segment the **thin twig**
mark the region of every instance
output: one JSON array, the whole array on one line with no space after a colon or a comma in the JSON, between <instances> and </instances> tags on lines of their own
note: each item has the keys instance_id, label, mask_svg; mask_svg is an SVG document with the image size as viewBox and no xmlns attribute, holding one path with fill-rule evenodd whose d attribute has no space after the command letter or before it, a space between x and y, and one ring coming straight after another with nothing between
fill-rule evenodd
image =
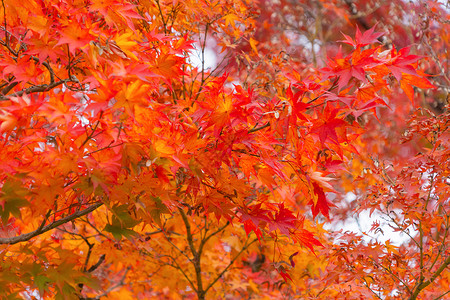
<instances>
[{"instance_id":1,"label":"thin twig","mask_svg":"<svg viewBox=\"0 0 450 300\"><path fill-rule=\"evenodd\" d=\"M251 245L259 239L254 239L254 240L244 246L238 254L234 257L223 271L208 285L204 291L205 294L223 275L224 273L228 271L228 270L234 263L244 251L248 249L250 245Z\"/></svg>"},{"instance_id":2,"label":"thin twig","mask_svg":"<svg viewBox=\"0 0 450 300\"><path fill-rule=\"evenodd\" d=\"M5 42L8 47L9 45L9 40L7 28L6 13L6 7L4 1L5 0L2 0L2 3L4 15L4 24L5 38Z\"/></svg>"},{"instance_id":3,"label":"thin twig","mask_svg":"<svg viewBox=\"0 0 450 300\"><path fill-rule=\"evenodd\" d=\"M261 130L270 126L270 122L267 122L267 123L259 127L255 127L249 130L248 132L249 134Z\"/></svg>"}]
</instances>

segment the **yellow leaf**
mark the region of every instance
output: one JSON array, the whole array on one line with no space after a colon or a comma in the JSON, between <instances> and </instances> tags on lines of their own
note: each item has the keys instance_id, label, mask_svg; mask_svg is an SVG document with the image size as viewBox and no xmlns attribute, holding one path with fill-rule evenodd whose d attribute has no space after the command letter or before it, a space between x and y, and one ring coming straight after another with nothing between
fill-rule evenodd
<instances>
[{"instance_id":1,"label":"yellow leaf","mask_svg":"<svg viewBox=\"0 0 450 300\"><path fill-rule=\"evenodd\" d=\"M159 139L153 145L156 151L162 154L164 154L171 155L175 153L174 149L171 147L167 145L166 141Z\"/></svg>"},{"instance_id":2,"label":"yellow leaf","mask_svg":"<svg viewBox=\"0 0 450 300\"><path fill-rule=\"evenodd\" d=\"M130 291L125 288L122 288L121 290L109 293L107 296L103 297L101 297L101 299L106 300L106 299L111 300L117 299L118 300L124 300L131 299L129 300L135 299L135 297Z\"/></svg>"},{"instance_id":3,"label":"yellow leaf","mask_svg":"<svg viewBox=\"0 0 450 300\"><path fill-rule=\"evenodd\" d=\"M223 18L225 21L225 25L231 25L234 29L235 27L235 21L239 19L238 18L235 14L229 14L223 17Z\"/></svg>"},{"instance_id":4,"label":"yellow leaf","mask_svg":"<svg viewBox=\"0 0 450 300\"><path fill-rule=\"evenodd\" d=\"M256 46L258 43L257 41L252 38L250 38L249 41L251 47L255 52L258 56L259 55Z\"/></svg>"},{"instance_id":5,"label":"yellow leaf","mask_svg":"<svg viewBox=\"0 0 450 300\"><path fill-rule=\"evenodd\" d=\"M133 58L134 60L138 60L138 59L135 54L131 51L138 43L133 39L132 38L136 35L132 32L129 32L115 37L114 40L115 43L121 51L122 51L129 57Z\"/></svg>"}]
</instances>

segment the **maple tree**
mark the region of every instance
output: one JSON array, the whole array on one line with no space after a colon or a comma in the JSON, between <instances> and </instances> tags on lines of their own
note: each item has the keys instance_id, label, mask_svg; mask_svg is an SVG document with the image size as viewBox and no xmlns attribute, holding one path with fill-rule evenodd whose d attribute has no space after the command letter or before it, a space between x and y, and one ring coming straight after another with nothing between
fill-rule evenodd
<instances>
[{"instance_id":1,"label":"maple tree","mask_svg":"<svg viewBox=\"0 0 450 300\"><path fill-rule=\"evenodd\" d=\"M391 0L392 14L382 15L383 1L262 1L30 0L22 1L2 0L0 55L0 162L0 296L10 299L33 297L65 299L188 298L314 297L385 298L445 297L449 283L449 209L448 90L448 68L441 62L448 59L448 12L436 1L411 4ZM325 224L367 209L385 217L395 229L409 236L409 242L399 245L364 240L361 235L326 230ZM217 64L207 68L207 51L215 51ZM360 197L349 204L344 192L351 191ZM412 11L418 12L421 23L413 25ZM384 231L375 223L372 231ZM192 60L198 54L200 65ZM415 106L424 107L411 114ZM422 47L405 47L415 43Z\"/></svg>"}]
</instances>

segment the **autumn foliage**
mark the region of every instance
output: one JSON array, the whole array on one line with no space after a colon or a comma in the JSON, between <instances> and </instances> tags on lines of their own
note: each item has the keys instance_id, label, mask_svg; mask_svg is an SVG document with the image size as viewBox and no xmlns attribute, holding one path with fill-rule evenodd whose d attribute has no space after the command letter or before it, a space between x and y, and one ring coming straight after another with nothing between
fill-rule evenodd
<instances>
[{"instance_id":1,"label":"autumn foliage","mask_svg":"<svg viewBox=\"0 0 450 300\"><path fill-rule=\"evenodd\" d=\"M280 1L46 0L0 0L0 297L7 299L39 298L50 299L254 299L258 298L351 299L446 299L450 282L450 205L448 75L449 14L443 3L421 0L411 4L401 1ZM353 232L337 229L338 223L357 218L366 211L377 218L369 232ZM404 241L379 240L387 227L403 234Z\"/></svg>"}]
</instances>

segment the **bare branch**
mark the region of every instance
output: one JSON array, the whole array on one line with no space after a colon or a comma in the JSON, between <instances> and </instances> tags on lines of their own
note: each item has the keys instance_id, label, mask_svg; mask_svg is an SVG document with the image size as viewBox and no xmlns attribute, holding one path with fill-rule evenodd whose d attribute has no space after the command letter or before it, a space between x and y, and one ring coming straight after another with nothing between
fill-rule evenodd
<instances>
[{"instance_id":1,"label":"bare branch","mask_svg":"<svg viewBox=\"0 0 450 300\"><path fill-rule=\"evenodd\" d=\"M19 82L12 82L8 83L3 89L2 88L1 95L5 95L10 92L13 88L19 84Z\"/></svg>"}]
</instances>

